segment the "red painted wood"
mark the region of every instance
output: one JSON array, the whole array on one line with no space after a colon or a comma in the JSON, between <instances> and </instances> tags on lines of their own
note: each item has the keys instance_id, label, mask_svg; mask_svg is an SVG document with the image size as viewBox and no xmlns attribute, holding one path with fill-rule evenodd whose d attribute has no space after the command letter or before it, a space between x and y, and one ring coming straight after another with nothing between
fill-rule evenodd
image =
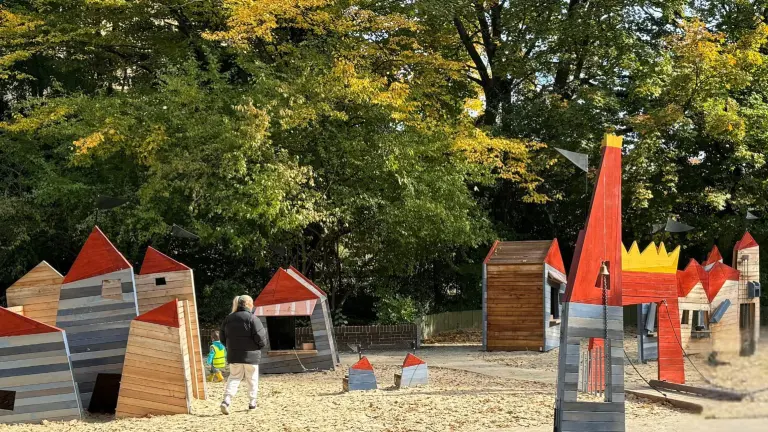
<instances>
[{"instance_id":1,"label":"red painted wood","mask_svg":"<svg viewBox=\"0 0 768 432\"><path fill-rule=\"evenodd\" d=\"M178 316L178 300L175 299L170 302L149 311L135 318L136 321L144 322L161 325L163 326L179 328L180 324Z\"/></svg>"},{"instance_id":2,"label":"red painted wood","mask_svg":"<svg viewBox=\"0 0 768 432\"><path fill-rule=\"evenodd\" d=\"M544 261L544 262L565 275L567 275L565 270L564 265L559 246L558 240L555 238L552 243Z\"/></svg>"},{"instance_id":3,"label":"red painted wood","mask_svg":"<svg viewBox=\"0 0 768 432\"><path fill-rule=\"evenodd\" d=\"M368 370L373 372L373 368L367 357L366 358L365 356L356 363L350 367L351 369L362 370Z\"/></svg>"},{"instance_id":4,"label":"red painted wood","mask_svg":"<svg viewBox=\"0 0 768 432\"><path fill-rule=\"evenodd\" d=\"M725 283L727 281L739 281L740 272L732 267L716 261L708 271L706 270L693 259L691 260L684 270L677 272L678 288L678 297L686 297L697 284L701 283L709 302L711 303Z\"/></svg>"},{"instance_id":5,"label":"red painted wood","mask_svg":"<svg viewBox=\"0 0 768 432\"><path fill-rule=\"evenodd\" d=\"M738 241L734 247L734 252L753 247L758 246L758 244L748 231L746 231L742 239ZM735 260L735 255L734 258Z\"/></svg>"},{"instance_id":6,"label":"red painted wood","mask_svg":"<svg viewBox=\"0 0 768 432\"><path fill-rule=\"evenodd\" d=\"M98 227L94 227L93 231L89 236L63 281L64 284L86 279L92 277L106 274L125 269L131 268L130 264L114 246Z\"/></svg>"},{"instance_id":7,"label":"red painted wood","mask_svg":"<svg viewBox=\"0 0 768 432\"><path fill-rule=\"evenodd\" d=\"M420 365L425 363L423 360L414 355L410 353L408 353L406 357L402 366L403 368L407 367Z\"/></svg>"},{"instance_id":8,"label":"red painted wood","mask_svg":"<svg viewBox=\"0 0 768 432\"><path fill-rule=\"evenodd\" d=\"M575 252L574 259L569 277L566 299L572 302L594 304L602 304L602 293L597 284L601 263L606 260L609 264L610 279L607 303L611 306L622 306L622 277L621 258L622 254L621 237L621 148L607 146L602 149L602 161L594 191L585 233Z\"/></svg>"},{"instance_id":9,"label":"red painted wood","mask_svg":"<svg viewBox=\"0 0 768 432\"><path fill-rule=\"evenodd\" d=\"M726 281L739 281L740 277L740 272L737 270L718 261L708 272L708 283L704 286L709 302L711 303L724 285Z\"/></svg>"},{"instance_id":10,"label":"red painted wood","mask_svg":"<svg viewBox=\"0 0 768 432\"><path fill-rule=\"evenodd\" d=\"M191 270L189 267L173 259L151 247L148 247L139 274L142 275L160 273Z\"/></svg>"},{"instance_id":11,"label":"red painted wood","mask_svg":"<svg viewBox=\"0 0 768 432\"><path fill-rule=\"evenodd\" d=\"M485 258L483 262L486 265L494 254L500 242L499 240L496 240L493 244L491 248Z\"/></svg>"},{"instance_id":12,"label":"red painted wood","mask_svg":"<svg viewBox=\"0 0 768 432\"><path fill-rule=\"evenodd\" d=\"M719 250L715 244L707 256L707 258L703 264L705 267L711 264L713 264L717 262L722 262L723 258Z\"/></svg>"},{"instance_id":13,"label":"red painted wood","mask_svg":"<svg viewBox=\"0 0 768 432\"><path fill-rule=\"evenodd\" d=\"M264 306L287 303L306 300L316 300L321 298L307 288L298 280L289 274L286 270L279 268L275 274L259 295L254 302L254 306Z\"/></svg>"},{"instance_id":14,"label":"red painted wood","mask_svg":"<svg viewBox=\"0 0 768 432\"><path fill-rule=\"evenodd\" d=\"M314 288L318 291L324 296L326 296L326 293L321 289L315 283L294 267L290 264L289 269L296 273L301 279L308 283Z\"/></svg>"},{"instance_id":15,"label":"red painted wood","mask_svg":"<svg viewBox=\"0 0 768 432\"><path fill-rule=\"evenodd\" d=\"M677 297L678 289L678 282L675 274L636 272L623 272L622 277L622 304L625 306L643 303L658 302L664 299Z\"/></svg>"},{"instance_id":16,"label":"red painted wood","mask_svg":"<svg viewBox=\"0 0 768 432\"><path fill-rule=\"evenodd\" d=\"M681 339L680 318L677 297L672 297L663 302L658 305L657 313L658 319L658 340L659 346L658 369L658 380L681 384L685 384L685 375L683 357L683 351L680 343Z\"/></svg>"},{"instance_id":17,"label":"red painted wood","mask_svg":"<svg viewBox=\"0 0 768 432\"><path fill-rule=\"evenodd\" d=\"M695 259L691 259L684 269L677 272L678 290L678 297L686 297L695 286L700 282L703 284L708 278L705 270Z\"/></svg>"},{"instance_id":18,"label":"red painted wood","mask_svg":"<svg viewBox=\"0 0 768 432\"><path fill-rule=\"evenodd\" d=\"M21 336L48 333L61 331L61 329L40 322L0 307L0 337Z\"/></svg>"}]
</instances>

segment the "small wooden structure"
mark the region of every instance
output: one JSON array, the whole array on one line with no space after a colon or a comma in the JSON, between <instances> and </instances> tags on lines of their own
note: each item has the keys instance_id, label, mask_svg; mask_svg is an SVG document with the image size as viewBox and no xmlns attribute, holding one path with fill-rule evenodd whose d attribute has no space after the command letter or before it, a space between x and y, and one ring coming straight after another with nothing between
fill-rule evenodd
<instances>
[{"instance_id":1,"label":"small wooden structure","mask_svg":"<svg viewBox=\"0 0 768 432\"><path fill-rule=\"evenodd\" d=\"M46 262L43 261L7 289L6 295L9 308L20 307L24 316L55 327L60 292L63 276Z\"/></svg>"},{"instance_id":2,"label":"small wooden structure","mask_svg":"<svg viewBox=\"0 0 768 432\"><path fill-rule=\"evenodd\" d=\"M541 241L495 242L483 263L483 349L490 351L507 351L524 350L547 351L557 347L559 343L561 306L560 301L560 293L565 293L566 275L557 239Z\"/></svg>"},{"instance_id":3,"label":"small wooden structure","mask_svg":"<svg viewBox=\"0 0 768 432\"><path fill-rule=\"evenodd\" d=\"M314 370L334 370L339 361L333 334L333 330L325 293L310 280L292 267L286 269L279 268L278 270L254 302L254 313L262 322L268 334L268 345L264 348L260 367L260 373L296 373ZM296 316L310 316L314 340L314 349L296 349L295 320Z\"/></svg>"},{"instance_id":4,"label":"small wooden structure","mask_svg":"<svg viewBox=\"0 0 768 432\"><path fill-rule=\"evenodd\" d=\"M88 408L99 374L121 374L130 323L138 314L132 266L112 244L98 227L94 228L63 281L58 303L57 326L66 331L73 371L84 407Z\"/></svg>"},{"instance_id":5,"label":"small wooden structure","mask_svg":"<svg viewBox=\"0 0 768 432\"><path fill-rule=\"evenodd\" d=\"M745 355L755 354L758 345L760 329L760 295L762 289L760 283L760 261L759 246L750 233L746 232L740 241L735 244L733 255L733 262L736 269L740 271L740 276L738 292L738 303L732 307L738 307L739 324L741 345L740 354Z\"/></svg>"},{"instance_id":6,"label":"small wooden structure","mask_svg":"<svg viewBox=\"0 0 768 432\"><path fill-rule=\"evenodd\" d=\"M411 353L408 353L403 363L401 373L395 373L395 386L399 388L404 388L428 384L428 370L426 362Z\"/></svg>"},{"instance_id":7,"label":"small wooden structure","mask_svg":"<svg viewBox=\"0 0 768 432\"><path fill-rule=\"evenodd\" d=\"M131 324L115 417L141 417L149 414L164 415L189 413L191 408L193 373L187 348L188 344L183 302L172 300L166 304L139 316Z\"/></svg>"},{"instance_id":8,"label":"small wooden structure","mask_svg":"<svg viewBox=\"0 0 768 432\"><path fill-rule=\"evenodd\" d=\"M45 419L50 421L80 419L82 408L74 381L65 334L62 330L4 309L0 307L0 423L38 423Z\"/></svg>"},{"instance_id":9,"label":"small wooden structure","mask_svg":"<svg viewBox=\"0 0 768 432\"><path fill-rule=\"evenodd\" d=\"M359 361L350 367L348 374L343 380L343 390L346 391L369 390L377 390L377 383L373 368L367 357L363 356Z\"/></svg>"},{"instance_id":10,"label":"small wooden structure","mask_svg":"<svg viewBox=\"0 0 768 432\"><path fill-rule=\"evenodd\" d=\"M143 314L175 299L181 300L184 307L184 321L187 327L186 332L188 340L188 351L190 355L190 362L195 378L192 388L194 398L202 400L206 398L205 364L203 360L193 272L191 268L173 259L149 246L145 255L140 272L136 277L136 287L139 313Z\"/></svg>"}]
</instances>

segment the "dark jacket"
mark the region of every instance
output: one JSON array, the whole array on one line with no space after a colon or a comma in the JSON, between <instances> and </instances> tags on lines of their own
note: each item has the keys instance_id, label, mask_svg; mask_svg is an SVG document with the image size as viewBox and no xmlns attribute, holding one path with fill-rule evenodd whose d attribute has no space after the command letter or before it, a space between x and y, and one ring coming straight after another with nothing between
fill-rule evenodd
<instances>
[{"instance_id":1,"label":"dark jacket","mask_svg":"<svg viewBox=\"0 0 768 432\"><path fill-rule=\"evenodd\" d=\"M228 363L247 364L258 365L261 358L261 350L267 343L266 337L267 337L266 331L260 320L249 311L243 308L239 308L236 312L229 314L221 326L220 335L220 342L226 346Z\"/></svg>"}]
</instances>

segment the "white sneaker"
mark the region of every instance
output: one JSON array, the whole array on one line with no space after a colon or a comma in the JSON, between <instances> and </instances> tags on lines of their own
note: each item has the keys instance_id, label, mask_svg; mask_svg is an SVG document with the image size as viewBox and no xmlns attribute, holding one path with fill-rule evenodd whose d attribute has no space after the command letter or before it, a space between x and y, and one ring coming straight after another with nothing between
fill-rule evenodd
<instances>
[{"instance_id":1,"label":"white sneaker","mask_svg":"<svg viewBox=\"0 0 768 432\"><path fill-rule=\"evenodd\" d=\"M226 415L229 415L230 413L229 406L230 405L225 402L222 402L220 406L221 412Z\"/></svg>"}]
</instances>

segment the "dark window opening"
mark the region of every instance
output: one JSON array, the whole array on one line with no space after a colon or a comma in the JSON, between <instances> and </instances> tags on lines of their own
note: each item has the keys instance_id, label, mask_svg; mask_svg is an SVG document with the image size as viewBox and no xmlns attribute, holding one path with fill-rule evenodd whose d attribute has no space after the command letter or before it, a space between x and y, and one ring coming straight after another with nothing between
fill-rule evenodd
<instances>
[{"instance_id":1,"label":"dark window opening","mask_svg":"<svg viewBox=\"0 0 768 432\"><path fill-rule=\"evenodd\" d=\"M7 410L11 411L14 410L16 393L15 391L0 390L0 410Z\"/></svg>"},{"instance_id":2,"label":"dark window opening","mask_svg":"<svg viewBox=\"0 0 768 432\"><path fill-rule=\"evenodd\" d=\"M685 325L689 324L689 310L683 310L682 318L681 320L681 324Z\"/></svg>"},{"instance_id":3,"label":"dark window opening","mask_svg":"<svg viewBox=\"0 0 768 432\"><path fill-rule=\"evenodd\" d=\"M116 409L120 387L121 374L112 374L102 373L97 376L89 406L88 411L92 413L99 413L114 414Z\"/></svg>"},{"instance_id":4,"label":"dark window opening","mask_svg":"<svg viewBox=\"0 0 768 432\"><path fill-rule=\"evenodd\" d=\"M755 305L751 303L740 304L739 321L739 325L740 329L754 329L755 311Z\"/></svg>"},{"instance_id":5,"label":"dark window opening","mask_svg":"<svg viewBox=\"0 0 768 432\"><path fill-rule=\"evenodd\" d=\"M709 323L709 313L706 311L694 310L692 315L691 332L691 338L710 338Z\"/></svg>"},{"instance_id":6,"label":"dark window opening","mask_svg":"<svg viewBox=\"0 0 768 432\"><path fill-rule=\"evenodd\" d=\"M155 278L155 283L157 286L161 286L166 285L166 278L164 277L158 277L160 278Z\"/></svg>"},{"instance_id":7,"label":"dark window opening","mask_svg":"<svg viewBox=\"0 0 768 432\"><path fill-rule=\"evenodd\" d=\"M272 350L291 350L296 348L296 323L295 317L267 317L267 330L269 338L270 348Z\"/></svg>"},{"instance_id":8,"label":"dark window opening","mask_svg":"<svg viewBox=\"0 0 768 432\"><path fill-rule=\"evenodd\" d=\"M550 287L550 326L560 325L560 311L559 284L551 284Z\"/></svg>"}]
</instances>

